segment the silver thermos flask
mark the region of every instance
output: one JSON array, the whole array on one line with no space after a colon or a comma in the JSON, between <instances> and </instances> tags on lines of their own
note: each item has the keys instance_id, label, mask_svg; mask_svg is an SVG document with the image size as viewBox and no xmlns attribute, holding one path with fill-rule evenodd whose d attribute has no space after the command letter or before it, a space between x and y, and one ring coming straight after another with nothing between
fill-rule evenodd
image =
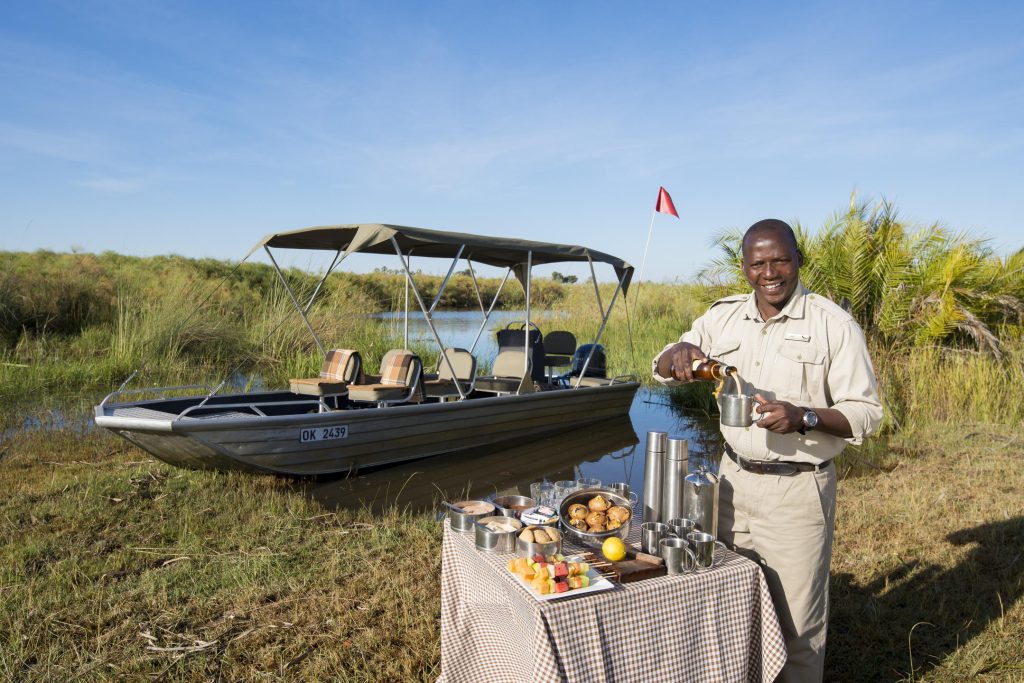
<instances>
[{"instance_id":1,"label":"silver thermos flask","mask_svg":"<svg viewBox=\"0 0 1024 683\"><path fill-rule=\"evenodd\" d=\"M643 522L661 522L661 512L663 469L663 461L666 448L667 433L659 431L649 431L647 435L645 469L643 497L644 497L644 509Z\"/></svg>"},{"instance_id":2,"label":"silver thermos flask","mask_svg":"<svg viewBox=\"0 0 1024 683\"><path fill-rule=\"evenodd\" d=\"M692 473L685 477L684 486L684 517L694 520L697 529L717 537L717 530L719 499L719 478L702 464L696 472Z\"/></svg>"},{"instance_id":3,"label":"silver thermos flask","mask_svg":"<svg viewBox=\"0 0 1024 683\"><path fill-rule=\"evenodd\" d=\"M665 455L661 507L661 521L666 522L671 519L684 517L684 485L688 470L688 441L681 438L673 437L669 438Z\"/></svg>"}]
</instances>

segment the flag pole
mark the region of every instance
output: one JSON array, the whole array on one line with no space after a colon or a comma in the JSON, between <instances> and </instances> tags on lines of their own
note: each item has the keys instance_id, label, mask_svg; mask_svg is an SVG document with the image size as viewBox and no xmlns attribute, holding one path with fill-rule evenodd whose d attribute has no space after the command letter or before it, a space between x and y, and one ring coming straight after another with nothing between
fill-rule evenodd
<instances>
[{"instance_id":1,"label":"flag pole","mask_svg":"<svg viewBox=\"0 0 1024 683\"><path fill-rule=\"evenodd\" d=\"M656 207L652 214L647 238L643 255L639 276L634 286L635 287L634 306L637 306L639 295L640 287L643 277L647 255L653 232L653 226L657 211Z\"/></svg>"}]
</instances>

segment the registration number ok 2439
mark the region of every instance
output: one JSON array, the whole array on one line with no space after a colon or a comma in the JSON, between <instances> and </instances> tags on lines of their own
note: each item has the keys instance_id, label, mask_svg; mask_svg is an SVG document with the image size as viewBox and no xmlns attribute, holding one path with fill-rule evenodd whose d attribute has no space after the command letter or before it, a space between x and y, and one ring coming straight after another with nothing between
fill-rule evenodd
<instances>
[{"instance_id":1,"label":"registration number ok 2439","mask_svg":"<svg viewBox=\"0 0 1024 683\"><path fill-rule=\"evenodd\" d=\"M347 437L348 428L347 425L337 425L335 426L308 428L302 428L300 434L300 442L304 443L339 439L343 439Z\"/></svg>"}]
</instances>

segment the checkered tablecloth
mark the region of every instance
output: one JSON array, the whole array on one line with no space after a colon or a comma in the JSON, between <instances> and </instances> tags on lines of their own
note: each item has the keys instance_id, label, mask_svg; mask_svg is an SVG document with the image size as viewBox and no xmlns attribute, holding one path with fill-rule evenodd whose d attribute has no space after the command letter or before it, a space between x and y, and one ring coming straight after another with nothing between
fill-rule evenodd
<instances>
[{"instance_id":1,"label":"checkered tablecloth","mask_svg":"<svg viewBox=\"0 0 1024 683\"><path fill-rule=\"evenodd\" d=\"M441 618L441 683L583 681L590 683L621 681L773 681L786 659L785 645L764 577L757 564L719 547L713 570L614 585L614 589L540 602L509 573L506 564L513 555L484 554L476 549L473 535L452 531L445 521L442 555ZM628 539L638 549L639 528ZM562 551L567 555L577 549L567 545Z\"/></svg>"}]
</instances>

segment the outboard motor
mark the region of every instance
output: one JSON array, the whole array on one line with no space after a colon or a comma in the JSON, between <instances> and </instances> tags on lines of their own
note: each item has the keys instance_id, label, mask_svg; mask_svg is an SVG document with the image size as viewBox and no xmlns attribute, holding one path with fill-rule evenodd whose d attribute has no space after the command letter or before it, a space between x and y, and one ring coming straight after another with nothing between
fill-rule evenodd
<instances>
[{"instance_id":1,"label":"outboard motor","mask_svg":"<svg viewBox=\"0 0 1024 683\"><path fill-rule=\"evenodd\" d=\"M574 353L570 372L568 373L567 377L578 377L582 373L583 367L592 348L594 351L589 363L586 368L586 376L591 377L606 377L606 356L604 347L600 344L585 344L578 347Z\"/></svg>"}]
</instances>

